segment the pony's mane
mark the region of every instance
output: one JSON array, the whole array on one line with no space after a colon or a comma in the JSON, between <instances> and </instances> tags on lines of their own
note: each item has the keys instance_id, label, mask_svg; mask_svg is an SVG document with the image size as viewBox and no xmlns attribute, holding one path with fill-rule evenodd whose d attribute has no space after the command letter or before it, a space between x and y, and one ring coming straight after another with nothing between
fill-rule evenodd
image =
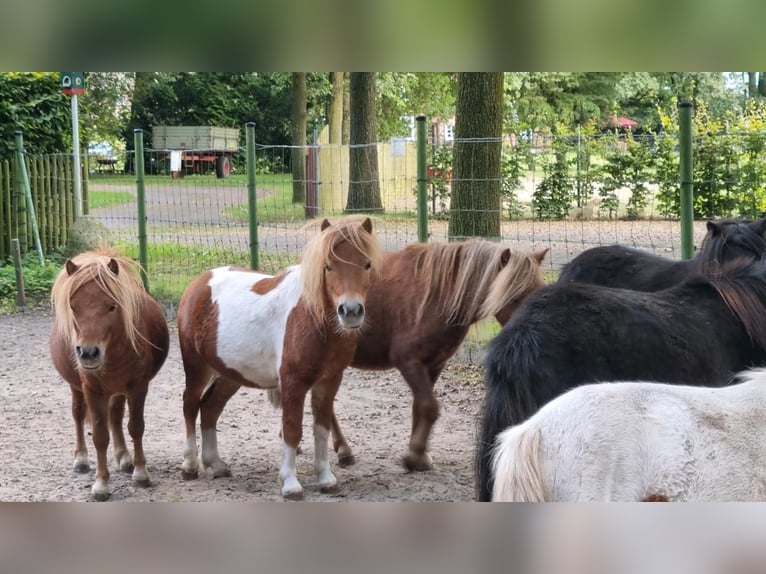
<instances>
[{"instance_id":1,"label":"pony's mane","mask_svg":"<svg viewBox=\"0 0 766 574\"><path fill-rule=\"evenodd\" d=\"M700 248L700 253L698 259L704 271L713 273L715 269L710 265L723 264L727 262L723 259L725 245L731 243L735 244L753 254L754 258L759 254L766 253L766 238L754 228L755 221L738 219L724 219L716 222L717 233L708 233L705 237Z\"/></svg>"},{"instance_id":2,"label":"pony's mane","mask_svg":"<svg viewBox=\"0 0 766 574\"><path fill-rule=\"evenodd\" d=\"M102 290L110 296L121 309L125 325L127 338L132 347L139 353L138 340L143 338L138 331L137 323L145 291L140 278L138 263L107 250L99 250L82 253L70 260L79 267L71 276L65 267L59 273L53 284L51 294L51 303L55 313L56 322L59 334L68 345L74 340L76 321L69 302L76 291L89 282L95 281ZM118 265L119 271L116 276L108 267L112 259Z\"/></svg>"},{"instance_id":3,"label":"pony's mane","mask_svg":"<svg viewBox=\"0 0 766 574\"><path fill-rule=\"evenodd\" d=\"M424 286L422 299L417 312L417 321L421 319L426 309L432 307L452 325L470 325L481 319L494 315L510 302L528 292L539 279L539 265L531 254L510 250L510 260L503 268L502 261L503 253L508 248L496 243L479 239L470 239L462 242L435 242L422 245L412 245L405 248L415 253L415 272Z\"/></svg>"},{"instance_id":4,"label":"pony's mane","mask_svg":"<svg viewBox=\"0 0 766 574\"><path fill-rule=\"evenodd\" d=\"M367 217L363 215L351 215L345 217L316 234L306 245L303 251L300 263L301 269L302 299L308 311L320 324L324 322L326 313L325 280L326 265L333 260L343 261L336 253L337 246L343 242L348 242L371 262L371 273L379 274L382 268L383 252L376 235L363 229L362 224Z\"/></svg>"},{"instance_id":5,"label":"pony's mane","mask_svg":"<svg viewBox=\"0 0 766 574\"><path fill-rule=\"evenodd\" d=\"M739 258L719 266L708 274L706 280L717 292L732 312L742 323L751 340L762 349L766 350L766 288L766 264L759 261L752 262L745 258Z\"/></svg>"}]
</instances>

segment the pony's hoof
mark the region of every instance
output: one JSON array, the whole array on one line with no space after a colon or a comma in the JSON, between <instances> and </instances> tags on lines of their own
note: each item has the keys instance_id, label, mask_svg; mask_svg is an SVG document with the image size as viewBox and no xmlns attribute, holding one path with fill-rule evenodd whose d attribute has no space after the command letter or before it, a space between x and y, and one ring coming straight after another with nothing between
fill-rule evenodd
<instances>
[{"instance_id":1,"label":"pony's hoof","mask_svg":"<svg viewBox=\"0 0 766 574\"><path fill-rule=\"evenodd\" d=\"M133 463L129 461L125 461L120 464L120 471L126 474L132 474L134 470L134 465Z\"/></svg>"},{"instance_id":2,"label":"pony's hoof","mask_svg":"<svg viewBox=\"0 0 766 574\"><path fill-rule=\"evenodd\" d=\"M182 479L186 481L199 479L198 478L199 476L199 472L197 470L191 471L182 470Z\"/></svg>"},{"instance_id":3,"label":"pony's hoof","mask_svg":"<svg viewBox=\"0 0 766 574\"><path fill-rule=\"evenodd\" d=\"M227 478L232 476L231 470L228 468L222 468L215 470L213 474L213 478Z\"/></svg>"},{"instance_id":4,"label":"pony's hoof","mask_svg":"<svg viewBox=\"0 0 766 574\"><path fill-rule=\"evenodd\" d=\"M296 453L297 455L301 455L303 454L303 450L301 446L297 446L299 447L296 447Z\"/></svg>"},{"instance_id":5,"label":"pony's hoof","mask_svg":"<svg viewBox=\"0 0 766 574\"><path fill-rule=\"evenodd\" d=\"M433 470L433 465L431 457L426 452L422 455L416 455L412 453L409 453L403 457L402 464L409 472L421 472Z\"/></svg>"},{"instance_id":6,"label":"pony's hoof","mask_svg":"<svg viewBox=\"0 0 766 574\"><path fill-rule=\"evenodd\" d=\"M355 457L352 452L347 454L339 454L337 463L341 468L345 468L354 465L356 461Z\"/></svg>"},{"instance_id":7,"label":"pony's hoof","mask_svg":"<svg viewBox=\"0 0 766 574\"><path fill-rule=\"evenodd\" d=\"M90 472L90 467L88 463L86 462L81 462L74 465L74 472L80 474L86 474Z\"/></svg>"},{"instance_id":8,"label":"pony's hoof","mask_svg":"<svg viewBox=\"0 0 766 574\"><path fill-rule=\"evenodd\" d=\"M94 501L101 502L108 501L111 496L111 492L107 491L101 491L97 492L92 492L92 494L91 495Z\"/></svg>"},{"instance_id":9,"label":"pony's hoof","mask_svg":"<svg viewBox=\"0 0 766 574\"><path fill-rule=\"evenodd\" d=\"M143 488L147 488L151 486L151 482L150 482L149 478L143 478L139 479L134 479L133 482L136 487Z\"/></svg>"},{"instance_id":10,"label":"pony's hoof","mask_svg":"<svg viewBox=\"0 0 766 574\"><path fill-rule=\"evenodd\" d=\"M292 501L302 501L304 496L302 490L298 491L283 492L282 495L285 500Z\"/></svg>"}]
</instances>

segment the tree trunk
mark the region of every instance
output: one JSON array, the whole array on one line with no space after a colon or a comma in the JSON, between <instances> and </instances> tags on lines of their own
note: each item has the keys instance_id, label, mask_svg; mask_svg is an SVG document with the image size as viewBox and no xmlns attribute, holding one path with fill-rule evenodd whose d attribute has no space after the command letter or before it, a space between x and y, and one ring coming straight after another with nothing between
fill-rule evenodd
<instances>
[{"instance_id":1,"label":"tree trunk","mask_svg":"<svg viewBox=\"0 0 766 574\"><path fill-rule=\"evenodd\" d=\"M306 197L306 172L305 168L307 119L307 98L306 73L292 73L292 145L291 154L293 189L292 203L305 203Z\"/></svg>"},{"instance_id":2,"label":"tree trunk","mask_svg":"<svg viewBox=\"0 0 766 574\"><path fill-rule=\"evenodd\" d=\"M500 169L502 145L503 99L503 73L458 73L456 107L455 142L453 152L453 177L448 235L450 239L459 240L471 237L500 238L501 189L500 184Z\"/></svg>"},{"instance_id":3,"label":"tree trunk","mask_svg":"<svg viewBox=\"0 0 766 574\"><path fill-rule=\"evenodd\" d=\"M343 108L342 131L342 139L341 141L342 145L349 145L350 139L350 73L346 72L344 73Z\"/></svg>"},{"instance_id":4,"label":"tree trunk","mask_svg":"<svg viewBox=\"0 0 766 574\"><path fill-rule=\"evenodd\" d=\"M758 75L759 76L758 83L758 92L761 96L766 97L766 72L759 72Z\"/></svg>"},{"instance_id":5,"label":"tree trunk","mask_svg":"<svg viewBox=\"0 0 766 574\"><path fill-rule=\"evenodd\" d=\"M350 116L349 189L346 211L351 212L383 211L380 192L377 147L376 96L375 73L350 73L350 96L351 112Z\"/></svg>"},{"instance_id":6,"label":"tree trunk","mask_svg":"<svg viewBox=\"0 0 766 574\"><path fill-rule=\"evenodd\" d=\"M332 97L328 107L329 141L330 145L339 145L342 143L344 108L344 72L330 72L330 78L332 89Z\"/></svg>"},{"instance_id":7,"label":"tree trunk","mask_svg":"<svg viewBox=\"0 0 766 574\"><path fill-rule=\"evenodd\" d=\"M748 97L752 98L756 96L757 92L758 78L758 72L747 72L748 76Z\"/></svg>"}]
</instances>

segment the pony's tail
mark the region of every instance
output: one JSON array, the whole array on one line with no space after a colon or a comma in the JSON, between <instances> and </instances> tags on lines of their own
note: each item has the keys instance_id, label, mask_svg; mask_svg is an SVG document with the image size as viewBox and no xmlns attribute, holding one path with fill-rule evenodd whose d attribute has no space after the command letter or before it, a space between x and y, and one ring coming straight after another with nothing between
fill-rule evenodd
<instances>
[{"instance_id":1,"label":"pony's tail","mask_svg":"<svg viewBox=\"0 0 766 574\"><path fill-rule=\"evenodd\" d=\"M539 403L535 393L535 381L531 374L537 366L539 349L536 337L523 333L524 329L515 328L513 319L501 332L491 344L485 367L486 392L481 414L478 441L476 449L475 470L476 499L487 503L492 497L492 453L497 435L510 427L522 423L538 409Z\"/></svg>"},{"instance_id":2,"label":"pony's tail","mask_svg":"<svg viewBox=\"0 0 766 574\"><path fill-rule=\"evenodd\" d=\"M510 428L498 435L492 457L492 473L494 481L492 492L492 500L500 502L545 502L545 487L541 472L540 447L540 428L526 423L520 426Z\"/></svg>"}]
</instances>

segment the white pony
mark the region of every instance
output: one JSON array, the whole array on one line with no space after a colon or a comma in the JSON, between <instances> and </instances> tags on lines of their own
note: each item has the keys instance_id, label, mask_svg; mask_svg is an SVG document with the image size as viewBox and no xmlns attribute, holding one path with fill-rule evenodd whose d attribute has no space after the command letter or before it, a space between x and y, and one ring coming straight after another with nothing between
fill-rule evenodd
<instances>
[{"instance_id":1,"label":"white pony","mask_svg":"<svg viewBox=\"0 0 766 574\"><path fill-rule=\"evenodd\" d=\"M737 374L738 384L719 388L684 386L647 382L620 382L593 384L577 387L549 402L525 422L505 430L497 436L492 459L493 501L766 501L766 369L755 369Z\"/></svg>"}]
</instances>

